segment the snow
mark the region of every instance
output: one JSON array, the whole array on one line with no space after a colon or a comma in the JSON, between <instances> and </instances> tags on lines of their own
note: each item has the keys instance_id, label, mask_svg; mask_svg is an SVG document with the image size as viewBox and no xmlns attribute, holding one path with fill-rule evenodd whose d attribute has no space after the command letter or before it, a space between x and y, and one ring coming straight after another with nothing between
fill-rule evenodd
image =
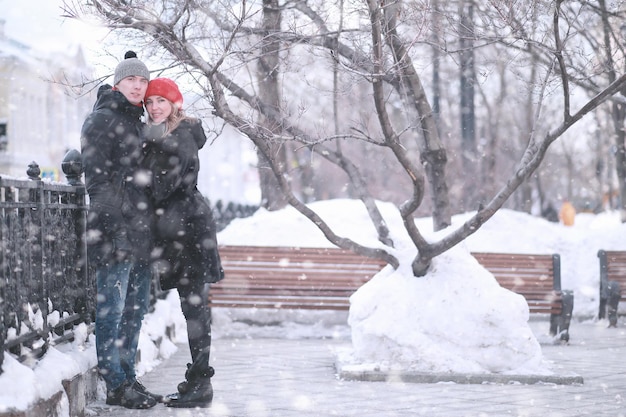
<instances>
[{"instance_id":1,"label":"snow","mask_svg":"<svg viewBox=\"0 0 626 417\"><path fill-rule=\"evenodd\" d=\"M86 325L82 324L75 330L76 339L74 343L49 348L43 359L33 364L19 362L12 356L5 353L2 368L3 372L0 376L0 412L6 412L14 410L24 410L39 398L46 399L51 397L58 392L63 392L62 385L63 380L72 378L76 375L86 372L95 366L95 355L94 337L87 332ZM69 402L65 395L61 402L62 408L60 415L69 412Z\"/></svg>"},{"instance_id":2,"label":"snow","mask_svg":"<svg viewBox=\"0 0 626 417\"><path fill-rule=\"evenodd\" d=\"M458 250L435 259L432 272L425 278L417 279L403 271L393 272L389 269L377 276L353 297L349 319L355 356L350 361L378 369L398 369L427 372L535 374L541 372L541 350L528 325L528 310L523 297L501 288L491 276L470 256Z\"/></svg>"},{"instance_id":3,"label":"snow","mask_svg":"<svg viewBox=\"0 0 626 417\"><path fill-rule=\"evenodd\" d=\"M502 209L477 232L451 250L433 260L432 268L424 278L414 278L410 271L410 262L415 254L394 204L378 202L395 244L393 252L402 262L398 270L386 267L352 296L350 313L346 315L330 312L296 312L267 310L217 309L214 316L214 337L270 337L293 338L316 337L341 337L351 342L349 349L337 353L347 365L357 369L402 369L416 371L441 372L520 374L551 374L550 364L542 358L541 344L558 342L546 334L533 334L529 326L529 312L523 297L499 287L492 275L481 267L468 252L474 251L545 253L560 253L562 265L562 287L575 293L574 314L576 320L596 320L599 272L597 253L599 249L626 249L626 225L621 224L618 213L578 214L574 225L569 227L526 214ZM74 343L51 348L44 358L33 364L22 364L6 353L0 383L0 412L12 409L22 410L38 398L46 398L62 390L61 380L95 366L94 337L81 327ZM221 245L332 246L318 229L293 208L289 207L279 211L269 212L262 209L249 218L236 220L217 236ZM166 299L158 301L153 312L145 319L140 339L141 360L138 365L139 376L148 372L178 349L176 343L186 343L186 330L176 292L170 292ZM381 246L360 202L352 200L330 200L310 205L339 234L369 246ZM430 218L422 218L415 221L427 240L437 240L451 231L433 232ZM454 216L451 229L458 227L471 213ZM267 323L263 327L252 323Z\"/></svg>"}]
</instances>

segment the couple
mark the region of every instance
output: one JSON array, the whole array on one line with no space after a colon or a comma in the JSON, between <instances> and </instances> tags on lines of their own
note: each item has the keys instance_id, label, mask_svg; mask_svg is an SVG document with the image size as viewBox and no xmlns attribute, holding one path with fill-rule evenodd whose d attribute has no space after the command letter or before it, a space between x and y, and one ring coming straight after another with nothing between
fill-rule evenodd
<instances>
[{"instance_id":1,"label":"couple","mask_svg":"<svg viewBox=\"0 0 626 417\"><path fill-rule=\"evenodd\" d=\"M182 110L183 98L176 83L166 78L150 79L150 73L134 52L129 51L115 69L113 88L107 84L100 87L93 111L87 118L81 131L81 145L86 187L90 202L87 224L88 261L96 268L97 293L95 335L99 371L106 383L107 393L106 404L133 408L150 408L163 401L167 406L187 408L209 406L213 396L211 381L214 371L209 362L211 340L208 284L222 280L223 274L217 248L215 223L208 203L196 188L199 168L198 150L206 143L206 137L199 120L185 116ZM135 378L135 363L141 322L149 307L152 273L157 273L162 290L177 288L186 322L192 361L185 373L185 380L178 385L178 392L165 397L151 393ZM147 123L141 123L145 106L148 113Z\"/></svg>"}]
</instances>

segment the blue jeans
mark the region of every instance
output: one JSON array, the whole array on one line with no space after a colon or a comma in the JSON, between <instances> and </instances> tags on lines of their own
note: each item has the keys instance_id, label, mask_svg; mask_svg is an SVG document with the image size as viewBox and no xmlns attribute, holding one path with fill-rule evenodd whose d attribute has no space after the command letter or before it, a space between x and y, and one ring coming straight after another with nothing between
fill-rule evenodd
<instances>
[{"instance_id":1,"label":"blue jeans","mask_svg":"<svg viewBox=\"0 0 626 417\"><path fill-rule=\"evenodd\" d=\"M140 330L143 318L148 309L150 298L151 272L149 267L145 265L136 265L129 261L124 261L101 267L96 271L97 289L96 318L95 329L97 357L99 370L107 385L107 389L112 390L120 386L125 380L134 381L136 377L135 372L135 363Z\"/></svg>"}]
</instances>

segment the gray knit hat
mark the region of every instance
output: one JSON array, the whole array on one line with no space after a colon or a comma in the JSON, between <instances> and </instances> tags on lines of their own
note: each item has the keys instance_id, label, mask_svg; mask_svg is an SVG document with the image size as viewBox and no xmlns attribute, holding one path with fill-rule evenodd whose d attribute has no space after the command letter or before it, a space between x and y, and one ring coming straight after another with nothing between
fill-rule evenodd
<instances>
[{"instance_id":1,"label":"gray knit hat","mask_svg":"<svg viewBox=\"0 0 626 417\"><path fill-rule=\"evenodd\" d=\"M114 76L114 80L113 84L116 85L123 79L130 76L140 76L146 78L148 81L150 78L150 73L146 66L143 62L138 59L136 53L133 51L127 51L124 56L125 59L118 64L115 70Z\"/></svg>"}]
</instances>

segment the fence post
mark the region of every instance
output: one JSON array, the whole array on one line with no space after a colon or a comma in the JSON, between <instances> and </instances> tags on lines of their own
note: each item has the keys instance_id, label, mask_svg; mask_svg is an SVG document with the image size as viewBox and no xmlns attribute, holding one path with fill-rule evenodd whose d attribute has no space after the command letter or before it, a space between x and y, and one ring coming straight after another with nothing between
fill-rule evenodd
<instances>
[{"instance_id":1,"label":"fence post","mask_svg":"<svg viewBox=\"0 0 626 417\"><path fill-rule=\"evenodd\" d=\"M35 225L29 231L29 239L33 254L29 277L30 281L35 285L29 287L34 290L32 296L38 297L35 304L38 308L42 317L42 326L40 335L43 342L42 352L46 352L49 344L48 307L48 267L44 247L44 224L45 201L42 181L40 176L41 172L39 165L33 160L28 166L26 172L29 179L37 182L38 187L30 190L28 201L33 203L34 207L30 221Z\"/></svg>"},{"instance_id":2,"label":"fence post","mask_svg":"<svg viewBox=\"0 0 626 417\"><path fill-rule=\"evenodd\" d=\"M74 308L76 313L80 314L86 323L92 322L95 317L91 317L90 312L94 311L95 306L91 306L90 300L95 298L91 297L93 290L89 278L90 273L89 269L85 236L86 232L86 218L87 214L86 197L86 192L83 184L81 180L81 176L83 172L82 158L80 152L75 149L71 149L66 154L61 164L61 168L67 179L69 185L78 187L75 194L75 203L83 208L74 212L74 220L77 245L75 255L75 266L78 283L78 292Z\"/></svg>"},{"instance_id":3,"label":"fence post","mask_svg":"<svg viewBox=\"0 0 626 417\"><path fill-rule=\"evenodd\" d=\"M81 155L79 151L75 149L70 149L66 154L61 164L63 172L66 176L68 184L74 186L82 186L83 184L81 181L81 176L83 172L82 160Z\"/></svg>"}]
</instances>

